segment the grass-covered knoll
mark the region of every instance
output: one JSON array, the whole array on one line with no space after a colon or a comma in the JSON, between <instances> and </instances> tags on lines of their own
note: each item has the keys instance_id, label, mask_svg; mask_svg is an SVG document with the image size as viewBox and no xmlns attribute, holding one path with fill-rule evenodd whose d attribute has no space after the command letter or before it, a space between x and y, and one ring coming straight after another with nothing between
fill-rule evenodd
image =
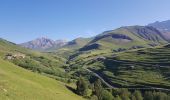
<instances>
[{"instance_id":1,"label":"grass-covered knoll","mask_svg":"<svg viewBox=\"0 0 170 100\"><path fill-rule=\"evenodd\" d=\"M29 71L19 67L13 64L6 61L0 59L0 100L81 100L82 98L78 96L66 88L63 83L60 82L49 78Z\"/></svg>"}]
</instances>

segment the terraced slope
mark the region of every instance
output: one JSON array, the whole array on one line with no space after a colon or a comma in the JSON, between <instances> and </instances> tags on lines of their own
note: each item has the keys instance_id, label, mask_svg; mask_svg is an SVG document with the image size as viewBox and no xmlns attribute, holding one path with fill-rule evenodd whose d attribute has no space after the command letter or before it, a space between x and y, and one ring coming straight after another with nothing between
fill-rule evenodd
<instances>
[{"instance_id":1,"label":"terraced slope","mask_svg":"<svg viewBox=\"0 0 170 100\"><path fill-rule=\"evenodd\" d=\"M125 80L130 82L131 83L135 84L137 83L148 86L165 87L169 87L170 85L169 75L170 75L169 70L170 72L170 63L168 59L170 59L170 48L168 47L160 47L162 48L148 49L135 51L127 52L120 54L117 56L112 58L112 57L107 59L104 63L105 67L106 66L107 71L113 73L114 76L116 76L116 78Z\"/></svg>"},{"instance_id":2,"label":"terraced slope","mask_svg":"<svg viewBox=\"0 0 170 100\"><path fill-rule=\"evenodd\" d=\"M126 52L115 53L95 55L87 56L83 58L78 56L75 60L76 63L70 62L72 63L72 67L78 66L82 66L85 68L87 68L92 71L99 75L106 81L116 87L134 87L138 88L141 87L150 88L154 87L163 88L167 89L170 88L170 60L169 62L170 56L170 45L165 45L167 46L161 46L153 48L142 49L126 51Z\"/></svg>"},{"instance_id":3,"label":"terraced slope","mask_svg":"<svg viewBox=\"0 0 170 100\"><path fill-rule=\"evenodd\" d=\"M76 95L66 88L63 83L57 81L46 77L29 71L19 67L13 64L8 62L1 59L0 60L0 100L82 100L82 98Z\"/></svg>"}]
</instances>

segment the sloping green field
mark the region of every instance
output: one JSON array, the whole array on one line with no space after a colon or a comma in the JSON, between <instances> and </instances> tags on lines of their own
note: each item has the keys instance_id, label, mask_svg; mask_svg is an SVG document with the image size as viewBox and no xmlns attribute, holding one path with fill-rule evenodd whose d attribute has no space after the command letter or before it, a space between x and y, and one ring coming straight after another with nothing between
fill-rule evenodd
<instances>
[{"instance_id":1,"label":"sloping green field","mask_svg":"<svg viewBox=\"0 0 170 100\"><path fill-rule=\"evenodd\" d=\"M49 78L26 70L4 60L0 59L0 100L81 100L82 98L78 96L66 88L63 83L57 81Z\"/></svg>"},{"instance_id":2,"label":"sloping green field","mask_svg":"<svg viewBox=\"0 0 170 100\"><path fill-rule=\"evenodd\" d=\"M126 52L111 53L105 54L107 53L94 54L90 53L91 55L84 56L86 55L80 55L74 58L74 60L70 63L72 67L76 67L80 69L82 66L91 70L99 75L104 79L111 84L116 87L150 87L169 88L170 86L170 60L169 62L170 56L170 45L167 45L163 46L159 46L152 48L140 49L125 51ZM99 59L96 58L101 58Z\"/></svg>"},{"instance_id":3,"label":"sloping green field","mask_svg":"<svg viewBox=\"0 0 170 100\"><path fill-rule=\"evenodd\" d=\"M169 60L170 58L169 52L170 54L170 49L167 44L167 46L152 48L138 50L134 50L120 53L116 55L107 57L106 60L102 61L98 61L93 64L95 67L94 66L94 70L96 66L101 66L102 70L97 70L101 75L113 83L121 87L122 86L128 87L131 86L135 87L144 86L151 86L156 87L169 88L170 84L169 76L170 74L169 72L170 68L169 66L170 64Z\"/></svg>"}]
</instances>

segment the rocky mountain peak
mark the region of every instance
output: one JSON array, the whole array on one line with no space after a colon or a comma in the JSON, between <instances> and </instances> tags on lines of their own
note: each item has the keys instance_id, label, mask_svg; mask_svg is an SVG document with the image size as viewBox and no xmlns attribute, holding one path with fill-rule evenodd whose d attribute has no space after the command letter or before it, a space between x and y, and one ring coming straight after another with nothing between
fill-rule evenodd
<instances>
[{"instance_id":1,"label":"rocky mountain peak","mask_svg":"<svg viewBox=\"0 0 170 100\"><path fill-rule=\"evenodd\" d=\"M37 50L43 50L48 49L53 47L62 46L66 44L67 43L66 40L57 40L55 41L46 37L40 37L42 38L38 38L34 40L24 43L20 44L21 46L32 49Z\"/></svg>"}]
</instances>

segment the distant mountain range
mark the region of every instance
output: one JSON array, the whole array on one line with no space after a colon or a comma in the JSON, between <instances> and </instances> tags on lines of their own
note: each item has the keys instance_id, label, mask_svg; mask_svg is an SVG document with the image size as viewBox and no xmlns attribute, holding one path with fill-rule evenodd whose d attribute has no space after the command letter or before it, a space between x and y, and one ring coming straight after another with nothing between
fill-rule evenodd
<instances>
[{"instance_id":1,"label":"distant mountain range","mask_svg":"<svg viewBox=\"0 0 170 100\"><path fill-rule=\"evenodd\" d=\"M44 37L40 38L24 43L20 44L21 46L32 49L36 50L47 51L53 51L59 49L65 48L75 50L85 51L97 49L117 49L124 48L122 49L140 48L145 47L154 46L162 44L167 43L167 41L170 41L170 20L166 20L168 21L158 22L158 21L154 23L149 24L146 26L131 26L121 27L114 30L112 30L106 31L92 38L78 38L68 42L64 40L57 40L55 41Z\"/></svg>"},{"instance_id":2,"label":"distant mountain range","mask_svg":"<svg viewBox=\"0 0 170 100\"><path fill-rule=\"evenodd\" d=\"M89 42L90 42L92 38L77 38L73 40L68 42L65 40L58 40L54 41L54 40L47 38L43 37L41 38L37 38L37 39L24 43L18 45L21 45L23 47L35 50L46 51L51 51L56 50L61 48L74 49L78 49L84 46Z\"/></svg>"},{"instance_id":3,"label":"distant mountain range","mask_svg":"<svg viewBox=\"0 0 170 100\"><path fill-rule=\"evenodd\" d=\"M51 48L58 48L66 44L68 42L65 40L58 40L54 41L54 40L43 37L42 38L38 38L34 40L24 43L20 44L21 46L32 49L37 50L45 50Z\"/></svg>"}]
</instances>

